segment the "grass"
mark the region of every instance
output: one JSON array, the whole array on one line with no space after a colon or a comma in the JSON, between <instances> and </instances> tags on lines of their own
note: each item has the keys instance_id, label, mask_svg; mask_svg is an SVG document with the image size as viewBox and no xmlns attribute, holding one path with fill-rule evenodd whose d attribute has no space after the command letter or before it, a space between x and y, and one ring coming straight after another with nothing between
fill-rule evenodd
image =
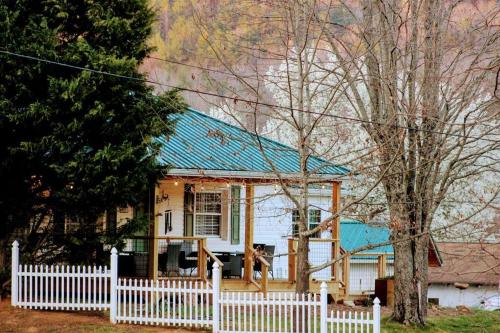
<instances>
[{"instance_id":1,"label":"grass","mask_svg":"<svg viewBox=\"0 0 500 333\"><path fill-rule=\"evenodd\" d=\"M472 314L451 316L433 317L428 320L428 324L425 328L411 327L406 327L397 323L391 322L385 317L382 322L382 333L473 333L500 333L500 311L493 312L483 311L474 311ZM132 328L125 326L120 327L105 325L83 325L79 327L82 331L86 331L98 333L113 333L144 332L152 332L148 329L155 329L150 326L136 327ZM80 333L80 330L75 331Z\"/></svg>"},{"instance_id":2,"label":"grass","mask_svg":"<svg viewBox=\"0 0 500 333\"><path fill-rule=\"evenodd\" d=\"M425 332L448 333L500 333L500 311L482 311L476 310L472 314L430 318L425 328L406 327L397 323L391 322L386 319L382 320L382 333L421 333Z\"/></svg>"}]
</instances>

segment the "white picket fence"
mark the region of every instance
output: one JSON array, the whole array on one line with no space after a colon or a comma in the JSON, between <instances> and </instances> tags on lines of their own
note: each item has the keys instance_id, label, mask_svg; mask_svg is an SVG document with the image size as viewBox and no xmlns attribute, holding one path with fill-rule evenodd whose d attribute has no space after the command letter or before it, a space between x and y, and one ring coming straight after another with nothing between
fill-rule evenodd
<instances>
[{"instance_id":1,"label":"white picket fence","mask_svg":"<svg viewBox=\"0 0 500 333\"><path fill-rule=\"evenodd\" d=\"M212 282L163 280L164 281L118 279L118 261L116 248L111 250L111 268L102 267L29 265L19 265L19 246L16 240L12 247L12 305L26 308L60 310L98 310L109 309L111 322L190 327L212 327L213 332L292 332L315 333L380 333L380 302L375 298L372 315L368 312L332 311L328 315L328 292L326 283L322 282L319 295L315 294L232 292L220 292L221 271L217 263L213 265Z\"/></svg>"},{"instance_id":2,"label":"white picket fence","mask_svg":"<svg viewBox=\"0 0 500 333\"><path fill-rule=\"evenodd\" d=\"M220 315L221 321L220 332L317 332L320 325L318 311L321 304L316 294L301 294L274 292L270 292L265 295L261 293L222 292L220 300Z\"/></svg>"},{"instance_id":3,"label":"white picket fence","mask_svg":"<svg viewBox=\"0 0 500 333\"><path fill-rule=\"evenodd\" d=\"M143 280L119 279L117 289L117 313L116 318L118 322L124 322L138 324L180 326L197 327L207 327L212 325L211 309L213 291L208 283L196 281L178 281L172 280L153 281Z\"/></svg>"},{"instance_id":4,"label":"white picket fence","mask_svg":"<svg viewBox=\"0 0 500 333\"><path fill-rule=\"evenodd\" d=\"M327 332L358 333L368 333L372 332L376 333L380 332L380 307L378 299L376 298L372 316L369 312L335 311L331 310L330 316L327 317L327 325L328 327Z\"/></svg>"}]
</instances>

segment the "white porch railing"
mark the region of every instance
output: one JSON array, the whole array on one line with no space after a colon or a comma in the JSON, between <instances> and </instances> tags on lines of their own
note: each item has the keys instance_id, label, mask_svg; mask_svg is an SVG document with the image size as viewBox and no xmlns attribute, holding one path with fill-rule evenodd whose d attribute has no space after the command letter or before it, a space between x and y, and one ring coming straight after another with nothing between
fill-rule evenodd
<instances>
[{"instance_id":1,"label":"white porch railing","mask_svg":"<svg viewBox=\"0 0 500 333\"><path fill-rule=\"evenodd\" d=\"M375 299L372 314L346 311L340 312L331 311L328 316L327 284L322 282L319 299L317 294L307 294L301 295L286 293L220 292L220 267L216 261L213 266L212 285L208 282L190 281L170 281L128 280L118 279L118 268L117 251L113 248L111 252L111 269L97 267L30 265L19 265L19 244L14 242L12 248L12 305L26 308L60 310L98 310L109 309L111 323L124 322L138 324L179 326L186 327L212 327L213 332L302 332L306 333L349 332L367 332L380 333L380 300Z\"/></svg>"}]
</instances>

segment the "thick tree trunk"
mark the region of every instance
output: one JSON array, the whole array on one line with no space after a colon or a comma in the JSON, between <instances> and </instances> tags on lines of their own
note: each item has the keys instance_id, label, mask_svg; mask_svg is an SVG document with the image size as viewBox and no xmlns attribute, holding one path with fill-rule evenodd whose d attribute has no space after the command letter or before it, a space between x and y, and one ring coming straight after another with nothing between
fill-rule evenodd
<instances>
[{"instance_id":1,"label":"thick tree trunk","mask_svg":"<svg viewBox=\"0 0 500 333\"><path fill-rule=\"evenodd\" d=\"M423 236L419 238L403 242L398 242L398 239L407 239L409 235L404 235L401 233L393 234L395 256L394 264L395 302L394 306L393 319L406 325L424 325L427 309L427 272L428 262L427 258L428 248L428 236Z\"/></svg>"},{"instance_id":2,"label":"thick tree trunk","mask_svg":"<svg viewBox=\"0 0 500 333\"><path fill-rule=\"evenodd\" d=\"M305 293L309 291L309 261L308 257L309 247L309 238L299 235L298 245L297 252L297 279L296 292L301 293Z\"/></svg>"}]
</instances>

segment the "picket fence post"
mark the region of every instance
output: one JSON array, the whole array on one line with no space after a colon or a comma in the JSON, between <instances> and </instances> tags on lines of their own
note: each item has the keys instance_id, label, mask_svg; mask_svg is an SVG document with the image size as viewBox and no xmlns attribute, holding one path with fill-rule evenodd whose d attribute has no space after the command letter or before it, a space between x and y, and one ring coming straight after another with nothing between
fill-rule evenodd
<instances>
[{"instance_id":1,"label":"picket fence post","mask_svg":"<svg viewBox=\"0 0 500 333\"><path fill-rule=\"evenodd\" d=\"M12 306L16 306L18 302L18 278L19 256L19 244L17 240L15 240L12 245L12 251L11 278L11 304Z\"/></svg>"},{"instance_id":2,"label":"picket fence post","mask_svg":"<svg viewBox=\"0 0 500 333\"><path fill-rule=\"evenodd\" d=\"M326 282L322 281L320 288L320 332L323 333L327 333L327 307L328 293L327 286Z\"/></svg>"},{"instance_id":3,"label":"picket fence post","mask_svg":"<svg viewBox=\"0 0 500 333\"><path fill-rule=\"evenodd\" d=\"M213 289L213 332L215 333L219 332L220 314L220 269L219 265L216 261L213 265L212 277Z\"/></svg>"},{"instance_id":4,"label":"picket fence post","mask_svg":"<svg viewBox=\"0 0 500 333\"><path fill-rule=\"evenodd\" d=\"M118 274L118 261L117 250L113 247L111 251L111 257L110 261L111 267L110 292L110 322L114 324L116 323L117 305L117 286L118 278L117 280Z\"/></svg>"},{"instance_id":5,"label":"picket fence post","mask_svg":"<svg viewBox=\"0 0 500 333\"><path fill-rule=\"evenodd\" d=\"M380 304L380 300L377 298L374 299L373 312L373 333L380 333L380 327L381 315L380 313L381 309Z\"/></svg>"}]
</instances>

